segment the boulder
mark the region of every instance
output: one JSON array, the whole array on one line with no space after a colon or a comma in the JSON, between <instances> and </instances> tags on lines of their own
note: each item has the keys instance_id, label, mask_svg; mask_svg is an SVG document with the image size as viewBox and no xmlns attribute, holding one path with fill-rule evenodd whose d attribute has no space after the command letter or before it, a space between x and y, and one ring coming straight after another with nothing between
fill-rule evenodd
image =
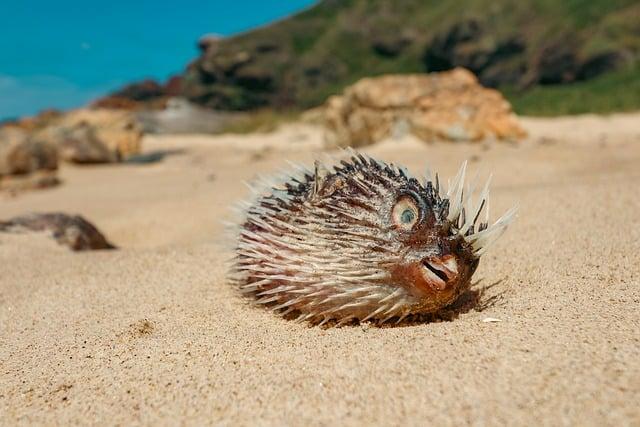
<instances>
[{"instance_id":1,"label":"boulder","mask_svg":"<svg viewBox=\"0 0 640 427\"><path fill-rule=\"evenodd\" d=\"M30 214L13 218L7 221L0 221L0 232L22 232L26 231L45 232L50 232L52 236L59 244L67 246L73 250L78 251L102 249L115 249L115 246L108 242L96 227L82 217L77 215L69 215L62 213L44 213L40 214Z\"/></svg>"},{"instance_id":2,"label":"boulder","mask_svg":"<svg viewBox=\"0 0 640 427\"><path fill-rule=\"evenodd\" d=\"M48 144L30 139L28 133L17 127L0 128L0 190L16 191L29 189L50 187L60 183L56 177L56 172L58 165L58 157L56 148Z\"/></svg>"},{"instance_id":3,"label":"boulder","mask_svg":"<svg viewBox=\"0 0 640 427\"><path fill-rule=\"evenodd\" d=\"M141 149L141 142L143 134L142 126L133 114L126 111L102 109L79 109L67 113L59 120L34 134L31 139L51 144L57 148L61 159L75 163L108 163L123 160L130 156L139 154Z\"/></svg>"},{"instance_id":4,"label":"boulder","mask_svg":"<svg viewBox=\"0 0 640 427\"><path fill-rule=\"evenodd\" d=\"M477 141L489 138L504 140L514 140L524 137L525 133L512 110L510 105L498 91L482 87L474 75L465 69L458 68L451 71L439 73L404 75L389 75L373 78L365 78L348 87L341 96L333 96L327 102L324 109L325 124L328 129L328 139L331 145L356 147L373 143L397 134L409 132L424 140Z\"/></svg>"},{"instance_id":5,"label":"boulder","mask_svg":"<svg viewBox=\"0 0 640 427\"><path fill-rule=\"evenodd\" d=\"M30 139L28 133L18 128L7 127L0 129L0 176L28 174L38 170L46 170L53 171L57 169L58 161L56 149L50 145Z\"/></svg>"},{"instance_id":6,"label":"boulder","mask_svg":"<svg viewBox=\"0 0 640 427\"><path fill-rule=\"evenodd\" d=\"M122 159L117 149L113 150L98 137L95 128L85 122L81 122L76 125L71 127L66 127L54 128L47 133L56 144L61 158L74 163L92 164L99 163L110 163L117 162Z\"/></svg>"}]
</instances>

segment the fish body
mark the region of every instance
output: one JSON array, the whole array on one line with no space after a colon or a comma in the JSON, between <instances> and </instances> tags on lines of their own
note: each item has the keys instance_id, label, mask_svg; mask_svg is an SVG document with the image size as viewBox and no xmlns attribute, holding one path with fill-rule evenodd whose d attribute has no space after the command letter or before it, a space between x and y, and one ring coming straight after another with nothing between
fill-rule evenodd
<instances>
[{"instance_id":1,"label":"fish body","mask_svg":"<svg viewBox=\"0 0 640 427\"><path fill-rule=\"evenodd\" d=\"M514 208L490 226L488 216L489 181L474 202L472 188L464 186L465 163L446 191L438 180L428 176L421 181L411 176L406 169L352 151L348 159L328 164L316 161L313 169L297 166L296 171L279 178L268 180L253 188L255 197L242 208L243 217L237 230L232 276L242 292L255 298L257 302L283 314L296 313L298 319L320 324L327 322L370 321L382 323L391 319L401 320L411 314L433 313L451 304L468 289L482 253L502 234L514 217Z\"/></svg>"}]
</instances>

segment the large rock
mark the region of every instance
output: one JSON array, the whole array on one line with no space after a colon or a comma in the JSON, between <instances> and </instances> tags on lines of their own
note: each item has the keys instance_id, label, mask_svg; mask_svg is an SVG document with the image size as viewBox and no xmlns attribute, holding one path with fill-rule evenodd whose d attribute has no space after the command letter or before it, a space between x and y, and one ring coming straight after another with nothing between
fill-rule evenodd
<instances>
[{"instance_id":1,"label":"large rock","mask_svg":"<svg viewBox=\"0 0 640 427\"><path fill-rule=\"evenodd\" d=\"M0 221L0 232L22 232L26 231L45 232L50 232L52 236L59 244L67 246L75 251L102 249L113 249L116 247L108 242L99 230L93 225L80 216L76 215L74 216L61 213L44 213L40 214L30 214L13 218L7 221Z\"/></svg>"},{"instance_id":2,"label":"large rock","mask_svg":"<svg viewBox=\"0 0 640 427\"><path fill-rule=\"evenodd\" d=\"M55 147L43 142L30 139L28 133L16 127L5 127L0 129L0 190L19 190L49 187L57 184L56 172L58 165L58 156Z\"/></svg>"},{"instance_id":3,"label":"large rock","mask_svg":"<svg viewBox=\"0 0 640 427\"><path fill-rule=\"evenodd\" d=\"M80 109L69 112L53 123L34 133L32 139L45 142L57 147L61 159L76 163L106 163L119 161L140 153L143 133L142 126L131 112L103 109Z\"/></svg>"},{"instance_id":4,"label":"large rock","mask_svg":"<svg viewBox=\"0 0 640 427\"><path fill-rule=\"evenodd\" d=\"M39 170L48 170L52 171L57 169L58 162L57 153L55 148L45 143L35 141L30 139L28 133L16 128L6 127L8 128L0 128L0 176L26 174Z\"/></svg>"},{"instance_id":5,"label":"large rock","mask_svg":"<svg viewBox=\"0 0 640 427\"><path fill-rule=\"evenodd\" d=\"M373 143L398 133L410 132L424 140L477 141L487 138L514 140L526 136L509 104L499 92L481 86L474 75L467 70L458 68L449 72L407 75L390 75L374 78L364 78L346 89L342 96L331 97L325 107L325 123L328 129L328 138L331 145L356 147Z\"/></svg>"}]
</instances>

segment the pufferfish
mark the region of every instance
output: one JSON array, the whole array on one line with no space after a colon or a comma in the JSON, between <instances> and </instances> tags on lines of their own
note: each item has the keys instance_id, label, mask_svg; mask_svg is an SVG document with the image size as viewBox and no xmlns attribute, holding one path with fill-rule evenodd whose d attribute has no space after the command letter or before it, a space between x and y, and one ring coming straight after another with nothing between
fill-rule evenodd
<instances>
[{"instance_id":1,"label":"pufferfish","mask_svg":"<svg viewBox=\"0 0 640 427\"><path fill-rule=\"evenodd\" d=\"M230 276L242 292L276 312L316 324L372 321L379 324L394 319L399 322L409 315L434 313L451 304L470 287L472 277L484 252L505 230L514 218L515 207L489 226L489 179L474 204L474 189L464 185L466 161L445 190L437 175L432 180L429 172L421 183L405 169L350 150L348 159L326 164L316 160L313 170L292 163L292 171L279 178L265 179L258 186L250 186L254 196L240 207L242 219L236 229L235 254Z\"/></svg>"}]
</instances>

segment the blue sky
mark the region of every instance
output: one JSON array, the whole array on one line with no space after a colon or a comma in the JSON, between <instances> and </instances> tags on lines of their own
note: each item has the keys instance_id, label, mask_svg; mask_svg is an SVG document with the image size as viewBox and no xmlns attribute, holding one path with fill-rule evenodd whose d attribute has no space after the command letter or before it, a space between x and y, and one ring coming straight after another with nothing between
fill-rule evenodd
<instances>
[{"instance_id":1,"label":"blue sky","mask_svg":"<svg viewBox=\"0 0 640 427\"><path fill-rule=\"evenodd\" d=\"M163 80L180 71L197 56L196 41L204 34L232 35L281 18L313 4L315 0L276 0L196 1L192 0L172 1L140 1L108 0L100 2L69 0L47 1L41 0L4 1L0 11L0 119L32 114L44 108L70 108L81 105L92 99L131 81L151 77Z\"/></svg>"}]
</instances>

